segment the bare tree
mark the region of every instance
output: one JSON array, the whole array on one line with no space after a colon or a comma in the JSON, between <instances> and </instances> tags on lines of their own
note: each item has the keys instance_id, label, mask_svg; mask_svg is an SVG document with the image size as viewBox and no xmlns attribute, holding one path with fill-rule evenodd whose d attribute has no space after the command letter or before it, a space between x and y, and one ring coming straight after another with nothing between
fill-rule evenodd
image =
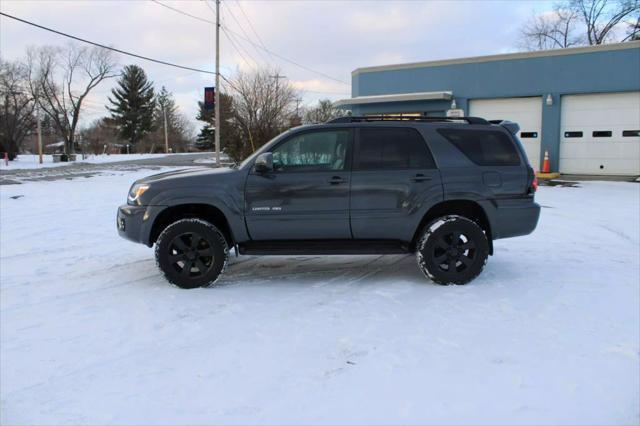
<instances>
[{"instance_id":1,"label":"bare tree","mask_svg":"<svg viewBox=\"0 0 640 426\"><path fill-rule=\"evenodd\" d=\"M551 12L533 16L521 31L521 37L520 44L528 50L538 50L569 47L577 45L598 45L615 40L616 30L620 24L626 23L626 19L637 14L640 9L639 0L566 0L556 4ZM618 41L625 41L633 37L633 33L621 39Z\"/></svg>"},{"instance_id":2,"label":"bare tree","mask_svg":"<svg viewBox=\"0 0 640 426\"><path fill-rule=\"evenodd\" d=\"M33 131L35 124L34 110L35 106L34 99L26 88L27 82L27 75L26 70L21 64L1 61L0 63L0 151L7 152L11 158L19 152L26 136Z\"/></svg>"},{"instance_id":3,"label":"bare tree","mask_svg":"<svg viewBox=\"0 0 640 426\"><path fill-rule=\"evenodd\" d=\"M105 152L111 152L115 149L113 148L121 146L118 142L122 142L118 139L118 131L116 123L111 119L107 117L103 117L94 121L80 131L84 146L84 152L95 154L101 154Z\"/></svg>"},{"instance_id":4,"label":"bare tree","mask_svg":"<svg viewBox=\"0 0 640 426\"><path fill-rule=\"evenodd\" d=\"M72 153L74 149L75 136L80 117L83 102L91 91L105 79L117 76L113 72L115 63L110 51L96 47L91 48L81 47L75 44L70 44L63 48L47 46L38 48L30 48L27 54L27 67L29 74L29 84L31 92L41 109L50 117L64 139L66 153Z\"/></svg>"},{"instance_id":5,"label":"bare tree","mask_svg":"<svg viewBox=\"0 0 640 426\"><path fill-rule=\"evenodd\" d=\"M640 9L640 3L636 0L571 0L570 5L571 9L580 14L586 27L587 40L590 45L598 45L607 42L613 35L614 28L626 18L632 14L637 13Z\"/></svg>"},{"instance_id":6,"label":"bare tree","mask_svg":"<svg viewBox=\"0 0 640 426\"><path fill-rule=\"evenodd\" d=\"M556 5L552 12L533 16L529 22L524 27L521 32L521 44L528 50L540 50L570 47L576 45L581 44L581 37L576 34L575 27L578 20L578 13L574 10L565 8L560 5Z\"/></svg>"},{"instance_id":7,"label":"bare tree","mask_svg":"<svg viewBox=\"0 0 640 426\"><path fill-rule=\"evenodd\" d=\"M323 123L335 118L347 115L346 111L336 108L334 105L329 99L323 99L318 101L317 105L306 110L304 116L303 122L306 124L310 124Z\"/></svg>"},{"instance_id":8,"label":"bare tree","mask_svg":"<svg viewBox=\"0 0 640 426\"><path fill-rule=\"evenodd\" d=\"M227 153L236 160L243 159L256 149L289 127L291 116L295 113L296 90L288 83L273 77L278 74L276 70L264 69L249 73L239 72L236 78L228 84L229 93L232 97L232 117L237 128L238 140L234 143L228 140L225 144Z\"/></svg>"},{"instance_id":9,"label":"bare tree","mask_svg":"<svg viewBox=\"0 0 640 426\"><path fill-rule=\"evenodd\" d=\"M627 36L621 41L635 41L640 40L640 12L635 19L636 20L632 20L627 23Z\"/></svg>"}]
</instances>

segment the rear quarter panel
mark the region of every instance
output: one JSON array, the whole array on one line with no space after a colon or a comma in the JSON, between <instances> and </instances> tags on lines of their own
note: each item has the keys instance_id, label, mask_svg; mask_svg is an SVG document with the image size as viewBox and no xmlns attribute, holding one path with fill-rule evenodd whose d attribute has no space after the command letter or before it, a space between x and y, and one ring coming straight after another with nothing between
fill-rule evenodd
<instances>
[{"instance_id":1,"label":"rear quarter panel","mask_svg":"<svg viewBox=\"0 0 640 426\"><path fill-rule=\"evenodd\" d=\"M521 164L517 166L480 166L474 163L451 143L438 133L435 127L426 127L421 130L429 143L442 177L444 200L467 200L477 202L484 210L491 226L493 239L528 234L536 227L540 208L534 202L532 197L525 196L527 183L527 171L528 163L526 157L522 155L520 147L515 143L521 158ZM487 130L487 125L468 125L464 129ZM496 126L491 129L504 131ZM437 126L440 128L457 125Z\"/></svg>"}]
</instances>

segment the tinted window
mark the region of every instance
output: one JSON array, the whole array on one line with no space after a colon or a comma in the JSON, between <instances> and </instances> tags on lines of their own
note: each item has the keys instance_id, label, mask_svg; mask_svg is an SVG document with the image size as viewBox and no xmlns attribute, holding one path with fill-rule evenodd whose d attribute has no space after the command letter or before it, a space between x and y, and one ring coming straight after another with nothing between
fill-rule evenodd
<instances>
[{"instance_id":1,"label":"tinted window","mask_svg":"<svg viewBox=\"0 0 640 426\"><path fill-rule=\"evenodd\" d=\"M592 134L593 137L611 137L612 135L612 131L593 131Z\"/></svg>"},{"instance_id":2,"label":"tinted window","mask_svg":"<svg viewBox=\"0 0 640 426\"><path fill-rule=\"evenodd\" d=\"M343 170L346 166L346 154L350 136L350 130L332 130L328 131L309 132L294 136L278 146L273 151L273 162L275 171L322 171Z\"/></svg>"},{"instance_id":3,"label":"tinted window","mask_svg":"<svg viewBox=\"0 0 640 426\"><path fill-rule=\"evenodd\" d=\"M354 170L408 169L435 168L435 164L424 140L415 129L405 128L361 128L359 135L359 149L354 166Z\"/></svg>"},{"instance_id":4,"label":"tinted window","mask_svg":"<svg viewBox=\"0 0 640 426\"><path fill-rule=\"evenodd\" d=\"M516 148L511 140L506 134L496 131L483 131L463 129L441 129L437 131L454 145L472 161L478 165L487 166L511 166L520 164L520 158Z\"/></svg>"},{"instance_id":5,"label":"tinted window","mask_svg":"<svg viewBox=\"0 0 640 426\"><path fill-rule=\"evenodd\" d=\"M583 137L583 132L581 131L568 131L564 133L564 137L567 138L579 138Z\"/></svg>"}]
</instances>

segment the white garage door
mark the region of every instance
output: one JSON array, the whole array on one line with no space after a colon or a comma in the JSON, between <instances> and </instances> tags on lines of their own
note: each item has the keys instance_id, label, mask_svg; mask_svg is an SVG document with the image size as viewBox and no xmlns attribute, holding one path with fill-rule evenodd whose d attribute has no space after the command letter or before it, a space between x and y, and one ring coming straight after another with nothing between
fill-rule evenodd
<instances>
[{"instance_id":1,"label":"white garage door","mask_svg":"<svg viewBox=\"0 0 640 426\"><path fill-rule=\"evenodd\" d=\"M521 130L518 135L523 144L530 163L535 170L539 171L540 156L542 109L542 101L541 97L524 97L522 98L480 99L470 101L469 110L469 116L481 117L490 120L504 119L518 123Z\"/></svg>"},{"instance_id":2,"label":"white garage door","mask_svg":"<svg viewBox=\"0 0 640 426\"><path fill-rule=\"evenodd\" d=\"M567 95L562 97L561 117L560 172L570 174L629 175L640 175L640 92L628 92L626 93L616 93L581 95Z\"/></svg>"}]
</instances>

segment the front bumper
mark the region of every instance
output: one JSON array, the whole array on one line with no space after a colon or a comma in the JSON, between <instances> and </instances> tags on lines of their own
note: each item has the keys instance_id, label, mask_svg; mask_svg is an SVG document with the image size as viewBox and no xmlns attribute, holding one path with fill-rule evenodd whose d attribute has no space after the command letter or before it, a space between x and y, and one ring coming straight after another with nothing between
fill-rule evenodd
<instances>
[{"instance_id":1,"label":"front bumper","mask_svg":"<svg viewBox=\"0 0 640 426\"><path fill-rule=\"evenodd\" d=\"M119 207L117 212L116 225L119 235L124 238L134 242L144 244L151 247L150 236L153 223L159 212L165 208L164 206L135 206L126 204Z\"/></svg>"},{"instance_id":2,"label":"front bumper","mask_svg":"<svg viewBox=\"0 0 640 426\"><path fill-rule=\"evenodd\" d=\"M147 243L142 241L140 237L143 220L147 208L143 206L122 205L118 208L116 225L120 236L126 239L139 243Z\"/></svg>"}]
</instances>

